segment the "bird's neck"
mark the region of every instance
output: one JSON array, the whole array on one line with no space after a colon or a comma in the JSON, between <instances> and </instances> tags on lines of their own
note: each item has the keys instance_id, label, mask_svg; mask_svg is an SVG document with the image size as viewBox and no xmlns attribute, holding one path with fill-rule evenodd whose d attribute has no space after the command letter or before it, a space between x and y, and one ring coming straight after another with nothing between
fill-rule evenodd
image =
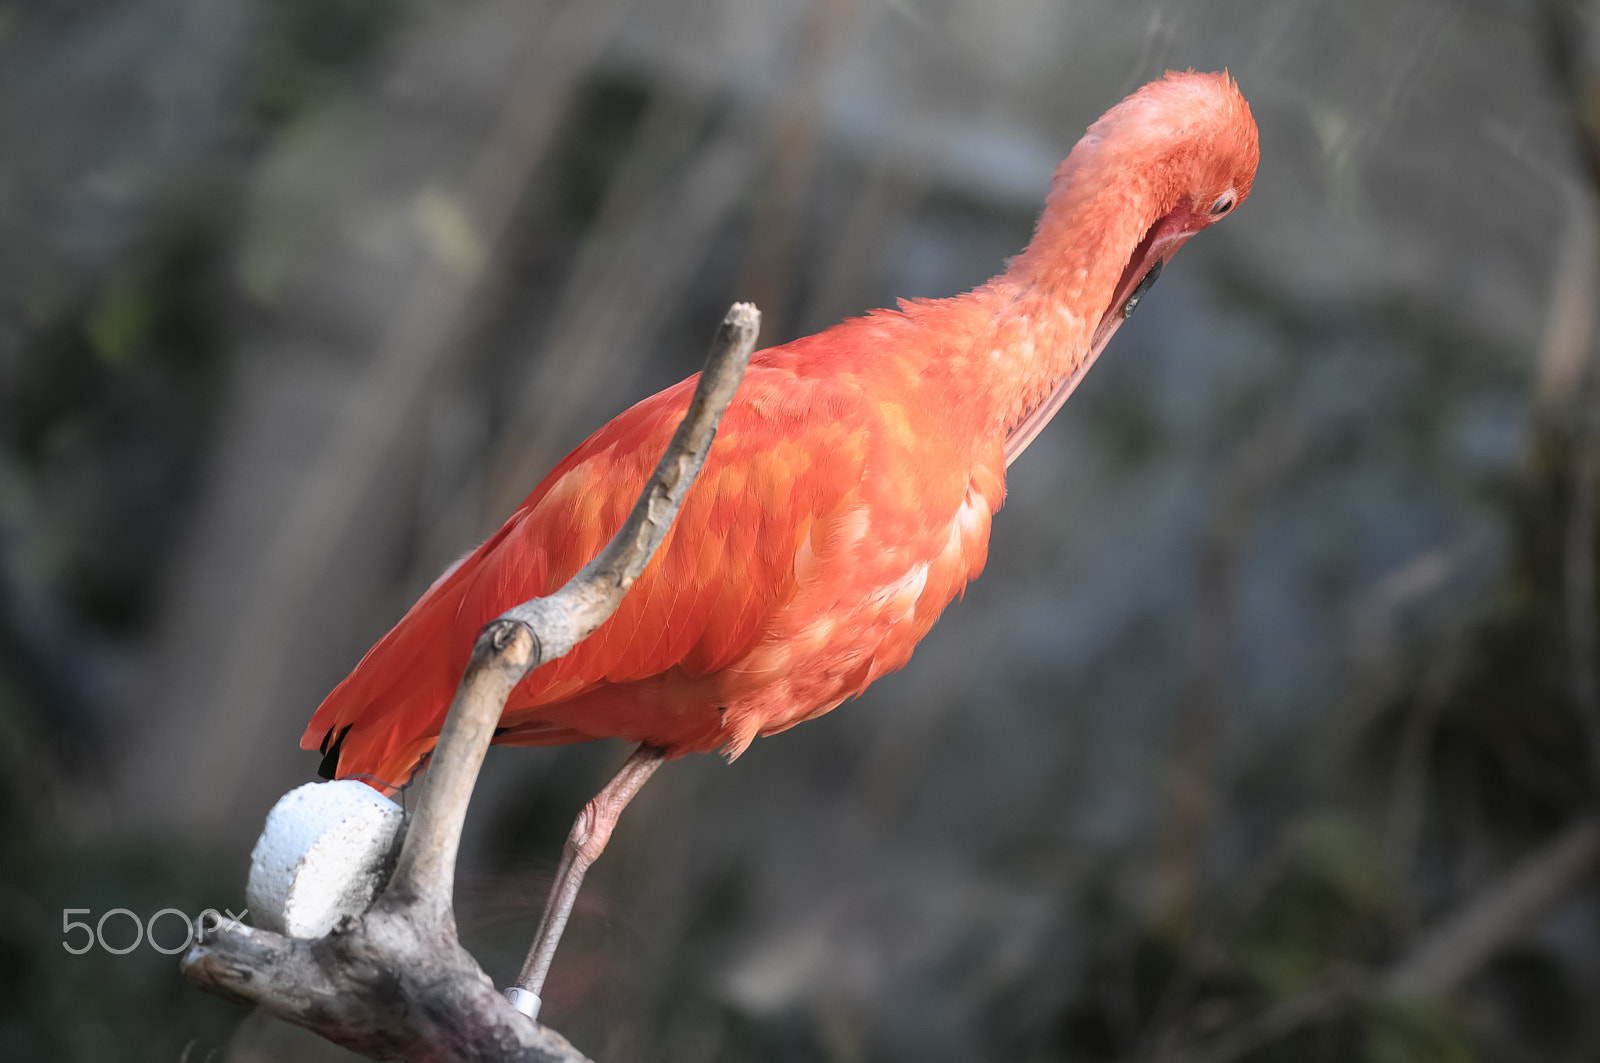
<instances>
[{"instance_id":1,"label":"bird's neck","mask_svg":"<svg viewBox=\"0 0 1600 1063\"><path fill-rule=\"evenodd\" d=\"M1109 310L1119 279L1156 214L1143 190L1123 183L1087 193L1057 184L1029 247L1011 262L1007 271L970 293L926 305L928 324L964 341L933 346L928 370L950 380L979 418L973 429L1003 436L1085 364L1097 328Z\"/></svg>"}]
</instances>

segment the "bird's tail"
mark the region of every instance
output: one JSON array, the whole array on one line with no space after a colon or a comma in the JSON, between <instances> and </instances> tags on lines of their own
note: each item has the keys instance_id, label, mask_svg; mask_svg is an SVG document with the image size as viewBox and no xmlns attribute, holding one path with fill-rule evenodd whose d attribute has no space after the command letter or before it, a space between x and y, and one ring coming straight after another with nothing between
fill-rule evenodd
<instances>
[{"instance_id":1,"label":"bird's tail","mask_svg":"<svg viewBox=\"0 0 1600 1063\"><path fill-rule=\"evenodd\" d=\"M424 764L435 743L457 685L469 659L474 637L484 621L500 612L500 603L487 600L484 591L501 581L482 578L493 565L495 549L517 523L513 520L490 540L446 571L326 698L313 715L300 741L301 748L323 753L319 774L325 778L356 778L387 794L408 783Z\"/></svg>"}]
</instances>

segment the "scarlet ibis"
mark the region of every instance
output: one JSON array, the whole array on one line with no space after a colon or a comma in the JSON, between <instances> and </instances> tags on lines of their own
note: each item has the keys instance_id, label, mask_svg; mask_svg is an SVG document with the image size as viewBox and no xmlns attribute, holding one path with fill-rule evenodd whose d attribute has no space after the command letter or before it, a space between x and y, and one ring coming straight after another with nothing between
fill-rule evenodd
<instances>
[{"instance_id":1,"label":"scarlet ibis","mask_svg":"<svg viewBox=\"0 0 1600 1063\"><path fill-rule=\"evenodd\" d=\"M953 298L908 300L756 354L701 473L661 547L615 615L568 655L533 672L510 694L495 741L508 745L551 745L617 736L642 745L627 769L591 806L583 866L602 846L622 806L659 760L720 748L731 760L755 740L821 715L907 662L915 645L985 563L991 517L1003 503L1006 468L1044 428L1180 246L1241 204L1250 192L1260 151L1249 107L1227 73L1172 73L1137 90L1094 123L1057 169L1033 238L1001 275ZM495 535L440 577L325 700L310 721L301 746L324 751L323 774L362 779L388 793L408 781L433 747L479 628L505 609L560 587L616 533L685 411L696 380L692 378L635 404L579 445L539 483Z\"/></svg>"}]
</instances>

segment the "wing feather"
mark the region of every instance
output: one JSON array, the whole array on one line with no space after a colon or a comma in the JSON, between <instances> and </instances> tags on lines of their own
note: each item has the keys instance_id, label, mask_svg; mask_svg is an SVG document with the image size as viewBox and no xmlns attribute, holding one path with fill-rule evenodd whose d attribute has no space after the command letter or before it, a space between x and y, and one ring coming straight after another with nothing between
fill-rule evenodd
<instances>
[{"instance_id":1,"label":"wing feather","mask_svg":"<svg viewBox=\"0 0 1600 1063\"><path fill-rule=\"evenodd\" d=\"M535 671L512 692L502 723L513 731L505 740L575 741L592 735L539 720L541 709L564 702L589 702L611 684L636 683L673 672L692 677L714 674L741 657L762 638L768 622L796 592L796 555L818 519L839 509L862 478L861 446L842 445L852 427L834 422L817 432L816 411L849 407L830 392L846 385L836 380L797 377L784 368L752 366L671 532L615 615L562 660ZM361 776L389 790L407 780L436 737L480 626L516 603L555 591L603 547L621 525L686 409L696 381L694 377L625 411L566 456L498 532L437 582L322 703L301 740L303 748L316 748L329 735L346 734L336 760L338 777Z\"/></svg>"}]
</instances>

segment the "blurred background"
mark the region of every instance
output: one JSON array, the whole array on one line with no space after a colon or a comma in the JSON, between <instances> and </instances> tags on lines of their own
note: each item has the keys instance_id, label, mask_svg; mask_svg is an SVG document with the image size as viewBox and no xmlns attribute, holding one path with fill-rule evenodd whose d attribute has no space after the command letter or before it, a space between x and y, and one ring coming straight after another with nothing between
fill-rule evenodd
<instances>
[{"instance_id":1,"label":"blurred background","mask_svg":"<svg viewBox=\"0 0 1600 1063\"><path fill-rule=\"evenodd\" d=\"M444 567L494 528L563 453L605 419L697 368L715 323L733 299L755 299L768 344L902 297L955 294L985 280L1027 241L1054 167L1089 122L1164 69L1228 67L1253 105L1263 157L1252 200L1185 251L1012 476L986 570L900 674L728 765L713 756L672 763L628 810L555 962L544 1018L599 1061L1590 1061L1600 1056L1595 322L1599 268L1591 13L1581 3L1313 0L40 0L0 4L0 1056L7 1060L345 1060L332 1045L193 989L145 942L124 954L63 949L62 918L240 908L250 849L266 812L319 758L296 747L320 698ZM491 752L468 825L457 900L463 938L501 985L517 971L574 813L627 751L610 744ZM132 939L123 916L103 924L113 947Z\"/></svg>"}]
</instances>

